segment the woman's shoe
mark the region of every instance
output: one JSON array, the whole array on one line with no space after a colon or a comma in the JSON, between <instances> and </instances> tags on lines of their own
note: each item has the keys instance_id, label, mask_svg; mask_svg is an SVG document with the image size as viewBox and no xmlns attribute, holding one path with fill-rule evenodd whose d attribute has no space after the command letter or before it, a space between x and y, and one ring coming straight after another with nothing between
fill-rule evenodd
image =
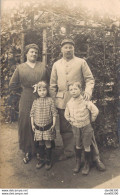
<instances>
[{"instance_id":1,"label":"woman's shoe","mask_svg":"<svg viewBox=\"0 0 120 195\"><path fill-rule=\"evenodd\" d=\"M24 158L23 159L24 164L26 164L31 160L31 156L30 153L26 153Z\"/></svg>"}]
</instances>

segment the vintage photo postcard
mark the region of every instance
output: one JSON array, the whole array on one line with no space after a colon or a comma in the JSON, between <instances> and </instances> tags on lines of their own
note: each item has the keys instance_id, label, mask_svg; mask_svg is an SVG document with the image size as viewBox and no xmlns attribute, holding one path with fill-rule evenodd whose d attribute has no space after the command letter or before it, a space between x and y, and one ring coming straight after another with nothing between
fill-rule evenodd
<instances>
[{"instance_id":1,"label":"vintage photo postcard","mask_svg":"<svg viewBox=\"0 0 120 195\"><path fill-rule=\"evenodd\" d=\"M120 182L120 0L58 0L1 0L1 99L0 108L1 112L0 117L1 124L0 139L0 182L1 194L26 194L39 193L43 190L53 190L51 193L61 192L68 189L68 193L81 192L102 194L119 194Z\"/></svg>"}]
</instances>

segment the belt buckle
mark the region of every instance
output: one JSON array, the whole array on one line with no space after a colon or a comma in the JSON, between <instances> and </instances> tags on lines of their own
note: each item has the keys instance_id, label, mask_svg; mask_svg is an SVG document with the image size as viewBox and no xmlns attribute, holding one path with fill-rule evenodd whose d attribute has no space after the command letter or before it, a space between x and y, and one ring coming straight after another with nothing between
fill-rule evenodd
<instances>
[{"instance_id":1,"label":"belt buckle","mask_svg":"<svg viewBox=\"0 0 120 195\"><path fill-rule=\"evenodd\" d=\"M42 128L42 131L44 131L44 125Z\"/></svg>"}]
</instances>

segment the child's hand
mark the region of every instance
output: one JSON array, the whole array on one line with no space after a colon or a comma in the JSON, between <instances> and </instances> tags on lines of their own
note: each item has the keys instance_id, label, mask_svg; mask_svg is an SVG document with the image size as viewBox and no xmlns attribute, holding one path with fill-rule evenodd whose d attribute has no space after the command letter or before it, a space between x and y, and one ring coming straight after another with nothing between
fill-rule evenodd
<instances>
[{"instance_id":1,"label":"child's hand","mask_svg":"<svg viewBox=\"0 0 120 195\"><path fill-rule=\"evenodd\" d=\"M52 133L55 129L55 126L53 124L51 127L51 128Z\"/></svg>"},{"instance_id":2,"label":"child's hand","mask_svg":"<svg viewBox=\"0 0 120 195\"><path fill-rule=\"evenodd\" d=\"M72 125L74 121L74 119L69 119L69 121L68 122Z\"/></svg>"},{"instance_id":3,"label":"child's hand","mask_svg":"<svg viewBox=\"0 0 120 195\"><path fill-rule=\"evenodd\" d=\"M71 126L73 126L73 122L69 122Z\"/></svg>"},{"instance_id":4,"label":"child's hand","mask_svg":"<svg viewBox=\"0 0 120 195\"><path fill-rule=\"evenodd\" d=\"M33 132L35 132L35 126L33 124L32 127Z\"/></svg>"},{"instance_id":5,"label":"child's hand","mask_svg":"<svg viewBox=\"0 0 120 195\"><path fill-rule=\"evenodd\" d=\"M92 117L91 120L91 122L95 122L96 117Z\"/></svg>"}]
</instances>

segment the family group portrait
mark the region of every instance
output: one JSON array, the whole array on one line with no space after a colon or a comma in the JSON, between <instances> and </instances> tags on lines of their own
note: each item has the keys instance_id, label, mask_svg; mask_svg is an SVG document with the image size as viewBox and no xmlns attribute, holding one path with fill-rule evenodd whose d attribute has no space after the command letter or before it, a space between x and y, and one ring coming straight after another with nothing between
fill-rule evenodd
<instances>
[{"instance_id":1,"label":"family group portrait","mask_svg":"<svg viewBox=\"0 0 120 195\"><path fill-rule=\"evenodd\" d=\"M0 119L1 123L0 138L0 188L3 189L120 189L120 0L60 0L1 0L1 88Z\"/></svg>"}]
</instances>

